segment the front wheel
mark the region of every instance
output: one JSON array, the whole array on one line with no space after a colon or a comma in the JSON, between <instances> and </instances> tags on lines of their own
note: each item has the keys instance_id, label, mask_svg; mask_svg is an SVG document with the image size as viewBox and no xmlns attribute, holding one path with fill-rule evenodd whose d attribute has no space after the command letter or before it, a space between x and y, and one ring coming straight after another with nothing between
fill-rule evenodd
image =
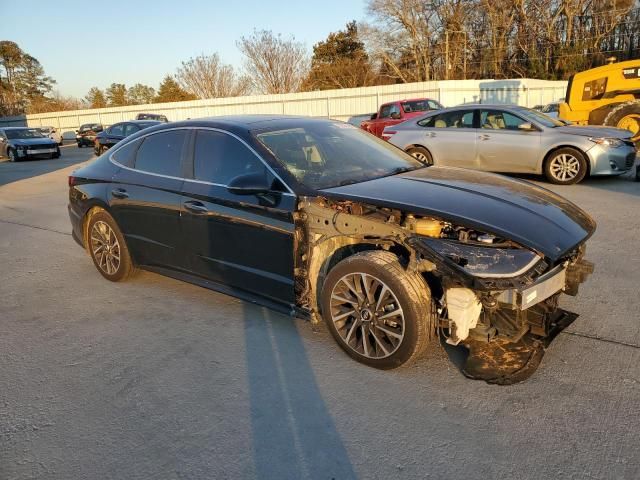
<instances>
[{"instance_id":1,"label":"front wheel","mask_svg":"<svg viewBox=\"0 0 640 480\"><path fill-rule=\"evenodd\" d=\"M7 152L8 157L10 162L15 162L17 161L17 157L14 149L13 148L9 148Z\"/></svg>"},{"instance_id":2,"label":"front wheel","mask_svg":"<svg viewBox=\"0 0 640 480\"><path fill-rule=\"evenodd\" d=\"M111 281L122 281L127 279L136 271L123 236L114 219L106 211L102 210L90 216L87 228L87 244L89 252L98 271L107 279Z\"/></svg>"},{"instance_id":3,"label":"front wheel","mask_svg":"<svg viewBox=\"0 0 640 480\"><path fill-rule=\"evenodd\" d=\"M569 147L558 149L550 154L545 163L544 173L549 181L555 184L568 185L580 182L585 176L587 172L587 164L583 154L579 150Z\"/></svg>"},{"instance_id":4,"label":"front wheel","mask_svg":"<svg viewBox=\"0 0 640 480\"><path fill-rule=\"evenodd\" d=\"M417 146L416 147L412 147L407 150L407 153L415 158L422 163L426 165L433 165L433 158L430 152L426 148Z\"/></svg>"},{"instance_id":5,"label":"front wheel","mask_svg":"<svg viewBox=\"0 0 640 480\"><path fill-rule=\"evenodd\" d=\"M427 346L433 324L430 290L420 273L409 273L401 264L397 256L387 251L372 250L358 253L341 261L329 272L323 285L321 297L323 319L335 340L348 355L360 362L376 368L389 369L401 366L415 360Z\"/></svg>"}]
</instances>

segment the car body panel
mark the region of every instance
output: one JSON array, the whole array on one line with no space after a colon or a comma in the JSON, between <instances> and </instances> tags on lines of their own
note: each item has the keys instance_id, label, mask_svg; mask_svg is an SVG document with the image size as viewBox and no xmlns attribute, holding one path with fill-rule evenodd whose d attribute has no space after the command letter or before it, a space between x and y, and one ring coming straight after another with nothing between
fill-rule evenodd
<instances>
[{"instance_id":1,"label":"car body panel","mask_svg":"<svg viewBox=\"0 0 640 480\"><path fill-rule=\"evenodd\" d=\"M586 239L594 232L595 225L589 216L578 207L556 194L528 182L513 180L497 175L447 167L430 167L407 173L325 190L322 192L335 198L342 198L407 210L420 214L457 221L468 226L485 230L514 240L522 245L540 252L554 261Z\"/></svg>"}]
</instances>

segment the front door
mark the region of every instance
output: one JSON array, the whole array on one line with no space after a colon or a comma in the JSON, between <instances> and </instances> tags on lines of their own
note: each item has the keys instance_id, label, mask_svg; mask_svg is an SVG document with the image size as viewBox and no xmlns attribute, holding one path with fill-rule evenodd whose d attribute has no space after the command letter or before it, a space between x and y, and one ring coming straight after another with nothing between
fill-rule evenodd
<instances>
[{"instance_id":1,"label":"front door","mask_svg":"<svg viewBox=\"0 0 640 480\"><path fill-rule=\"evenodd\" d=\"M258 156L236 137L222 131L202 129L196 132L193 153L193 164L192 180L185 179L182 202L182 221L190 267L194 274L227 286L263 295L279 301L294 303L294 231L293 214L296 204L295 199L275 177ZM241 195L230 193L226 186L234 177L251 173L264 175L267 183L273 185L273 191L268 194L254 195Z\"/></svg>"},{"instance_id":2,"label":"front door","mask_svg":"<svg viewBox=\"0 0 640 480\"><path fill-rule=\"evenodd\" d=\"M530 122L508 111L497 109L482 109L480 113L480 127L477 131L477 148L478 162L483 170L499 172L528 173L537 173L537 168L540 151L541 132L537 130L528 131L519 129L520 125Z\"/></svg>"},{"instance_id":3,"label":"front door","mask_svg":"<svg viewBox=\"0 0 640 480\"><path fill-rule=\"evenodd\" d=\"M113 178L109 193L111 211L125 238L128 246L136 262L142 264L184 269L185 260L181 234L180 217L181 193L183 181L182 176L182 158L189 133L189 130L180 129L160 132L128 144L113 153L113 159L122 166Z\"/></svg>"}]
</instances>

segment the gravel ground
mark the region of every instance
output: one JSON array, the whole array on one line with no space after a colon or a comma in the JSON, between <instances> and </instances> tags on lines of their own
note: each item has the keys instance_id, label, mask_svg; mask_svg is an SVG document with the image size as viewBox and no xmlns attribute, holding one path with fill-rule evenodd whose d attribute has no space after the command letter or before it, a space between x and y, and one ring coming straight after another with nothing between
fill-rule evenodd
<instances>
[{"instance_id":1,"label":"gravel ground","mask_svg":"<svg viewBox=\"0 0 640 480\"><path fill-rule=\"evenodd\" d=\"M72 240L66 210L66 176L92 153L66 145L61 159L0 165L0 479L298 479L485 478L640 479L640 258L637 241L640 224L640 185L629 178L591 179L576 187L552 187L593 214L600 228L589 243L588 256L596 265L596 272L576 298L566 297L562 306L581 315L574 324L554 341L535 376L523 383L505 388L467 379L458 371L463 352L436 344L421 362L411 367L383 373L356 363L341 352L325 330L230 297L146 272L127 283L115 284L103 280L85 254Z\"/></svg>"}]
</instances>

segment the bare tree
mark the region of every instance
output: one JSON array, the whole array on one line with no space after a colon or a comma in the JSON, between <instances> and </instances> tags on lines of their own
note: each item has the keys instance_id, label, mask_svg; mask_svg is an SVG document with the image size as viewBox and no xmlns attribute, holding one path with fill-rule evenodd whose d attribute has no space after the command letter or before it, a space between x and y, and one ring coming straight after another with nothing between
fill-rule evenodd
<instances>
[{"instance_id":1,"label":"bare tree","mask_svg":"<svg viewBox=\"0 0 640 480\"><path fill-rule=\"evenodd\" d=\"M250 37L242 37L237 44L245 59L245 68L256 91L261 93L270 94L286 93L298 91L309 69L309 64L305 46L293 38L283 39L281 35L276 35L269 31L255 31Z\"/></svg>"},{"instance_id":2,"label":"bare tree","mask_svg":"<svg viewBox=\"0 0 640 480\"><path fill-rule=\"evenodd\" d=\"M183 89L201 99L239 96L248 94L250 90L250 82L244 77L239 77L234 71L233 66L222 63L217 53L210 55L201 55L182 63L175 76L177 81Z\"/></svg>"}]
</instances>

